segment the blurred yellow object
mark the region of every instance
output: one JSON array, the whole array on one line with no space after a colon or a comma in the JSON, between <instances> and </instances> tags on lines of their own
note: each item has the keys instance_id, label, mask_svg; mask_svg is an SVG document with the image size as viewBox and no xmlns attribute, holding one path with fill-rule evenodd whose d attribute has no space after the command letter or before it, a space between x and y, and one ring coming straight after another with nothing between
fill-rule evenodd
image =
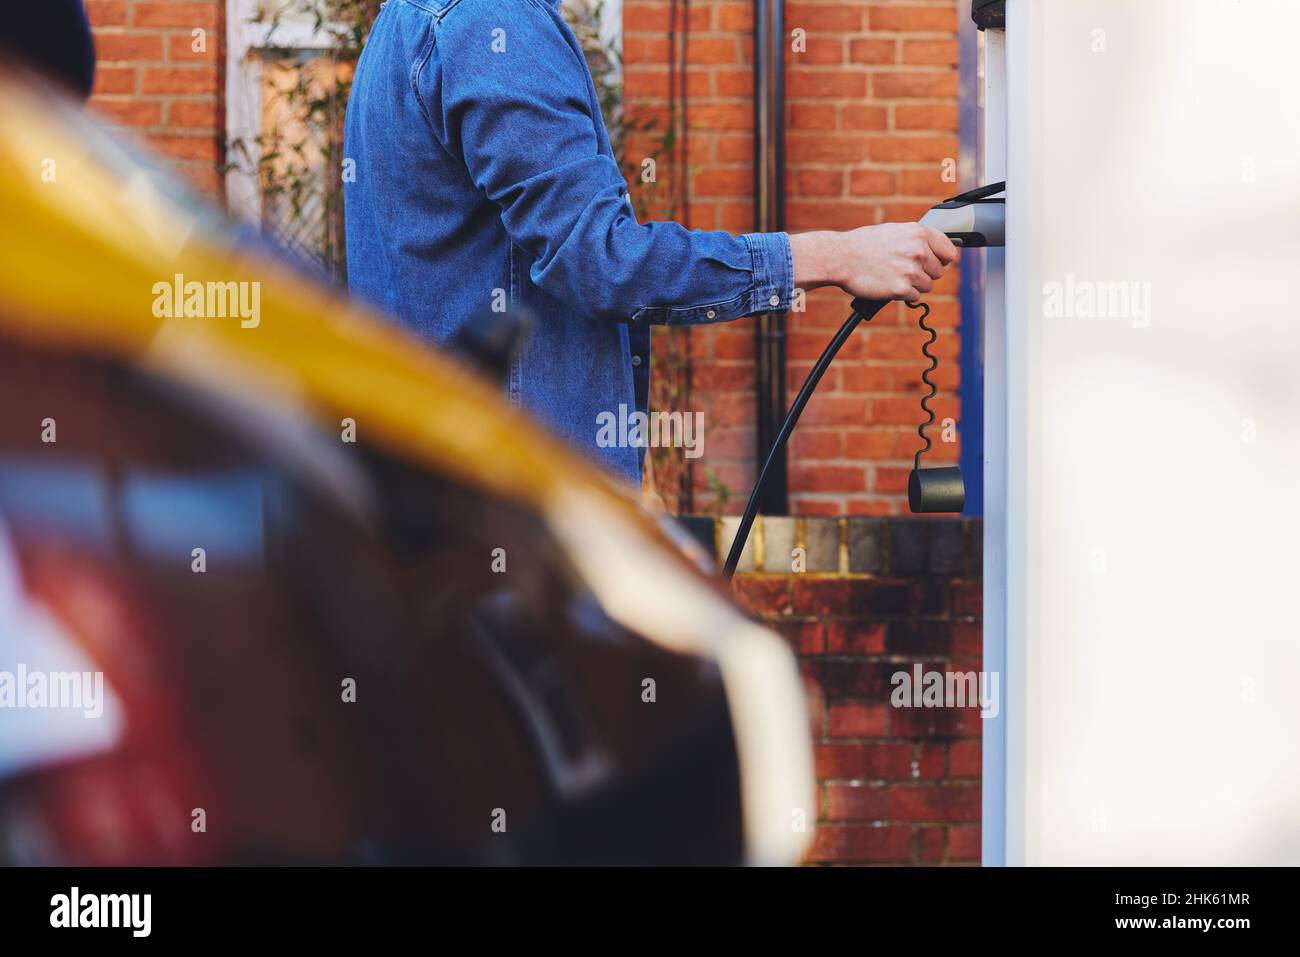
<instances>
[{"instance_id":1,"label":"blurred yellow object","mask_svg":"<svg viewBox=\"0 0 1300 957\"><path fill-rule=\"evenodd\" d=\"M273 252L151 171L54 91L25 75L0 70L0 336L40 347L103 356L187 384L239 393L254 410L286 405L330 433L352 420L359 440L428 471L517 504L541 516L588 592L612 620L669 652L716 664L734 736L743 810L745 859L757 863L794 863L806 847L814 820L811 748L798 672L783 640L741 615L702 567L682 559L689 539L667 521L659 523L637 507L633 495L515 409L492 386L405 332L276 260Z\"/></svg>"}]
</instances>

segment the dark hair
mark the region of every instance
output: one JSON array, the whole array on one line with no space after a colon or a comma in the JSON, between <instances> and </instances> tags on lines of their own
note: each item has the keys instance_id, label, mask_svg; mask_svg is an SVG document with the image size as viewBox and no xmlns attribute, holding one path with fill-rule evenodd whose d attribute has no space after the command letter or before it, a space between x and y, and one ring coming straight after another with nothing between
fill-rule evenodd
<instances>
[{"instance_id":1,"label":"dark hair","mask_svg":"<svg viewBox=\"0 0 1300 957\"><path fill-rule=\"evenodd\" d=\"M95 66L95 53L93 39L82 0L37 0L10 6L0 28L0 53L6 58L18 59L69 88L83 99L89 97L93 85Z\"/></svg>"}]
</instances>

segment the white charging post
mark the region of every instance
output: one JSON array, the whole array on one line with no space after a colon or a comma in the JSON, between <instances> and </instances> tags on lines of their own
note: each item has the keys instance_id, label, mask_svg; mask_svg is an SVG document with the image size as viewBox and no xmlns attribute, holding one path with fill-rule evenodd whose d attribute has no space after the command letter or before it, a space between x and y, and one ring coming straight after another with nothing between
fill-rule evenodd
<instances>
[{"instance_id":1,"label":"white charging post","mask_svg":"<svg viewBox=\"0 0 1300 957\"><path fill-rule=\"evenodd\" d=\"M1005 26L984 30L981 182L1006 180L1006 249L985 251L985 669L1001 673L1001 713L984 727L983 861L991 865L1293 865L1300 862L1300 621L1295 600L1300 574L1300 269L1300 99L1292 95L1300 5L1284 0L1005 0Z\"/></svg>"}]
</instances>

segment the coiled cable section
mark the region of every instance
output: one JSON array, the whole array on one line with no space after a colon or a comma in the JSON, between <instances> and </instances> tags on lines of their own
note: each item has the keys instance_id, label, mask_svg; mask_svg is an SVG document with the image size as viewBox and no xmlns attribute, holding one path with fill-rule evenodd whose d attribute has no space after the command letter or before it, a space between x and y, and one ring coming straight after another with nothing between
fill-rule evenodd
<instances>
[{"instance_id":1,"label":"coiled cable section","mask_svg":"<svg viewBox=\"0 0 1300 957\"><path fill-rule=\"evenodd\" d=\"M930 314L930 306L923 302L905 304L911 309L921 310L918 322L921 329L928 333L928 338L922 345L921 351L931 364L921 373L921 379L929 388L929 392L922 396L920 404L928 419L918 427L918 434L924 442L924 448L916 451L914 459L914 469L920 470L922 454L928 454L932 447L932 441L925 430L933 424L936 418L934 411L930 406L930 402L938 394L938 387L930 376L939 367L939 361L936 355L930 351L930 347L937 341L937 331L925 322Z\"/></svg>"}]
</instances>

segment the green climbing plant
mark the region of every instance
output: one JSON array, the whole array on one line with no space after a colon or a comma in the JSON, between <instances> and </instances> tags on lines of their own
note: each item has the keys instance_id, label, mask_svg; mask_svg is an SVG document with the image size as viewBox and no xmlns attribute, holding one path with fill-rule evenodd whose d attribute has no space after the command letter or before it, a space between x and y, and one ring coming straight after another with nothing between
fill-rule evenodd
<instances>
[{"instance_id":1,"label":"green climbing plant","mask_svg":"<svg viewBox=\"0 0 1300 957\"><path fill-rule=\"evenodd\" d=\"M257 55L262 58L263 76L262 105L268 119L258 136L227 143L228 165L255 174L261 195L263 228L278 242L320 265L325 272L342 282L346 274L342 189L344 115L356 62L382 0L269 0L258 5L249 22L265 30L266 38ZM310 50L296 47L286 37L288 24L309 24L317 39Z\"/></svg>"}]
</instances>

